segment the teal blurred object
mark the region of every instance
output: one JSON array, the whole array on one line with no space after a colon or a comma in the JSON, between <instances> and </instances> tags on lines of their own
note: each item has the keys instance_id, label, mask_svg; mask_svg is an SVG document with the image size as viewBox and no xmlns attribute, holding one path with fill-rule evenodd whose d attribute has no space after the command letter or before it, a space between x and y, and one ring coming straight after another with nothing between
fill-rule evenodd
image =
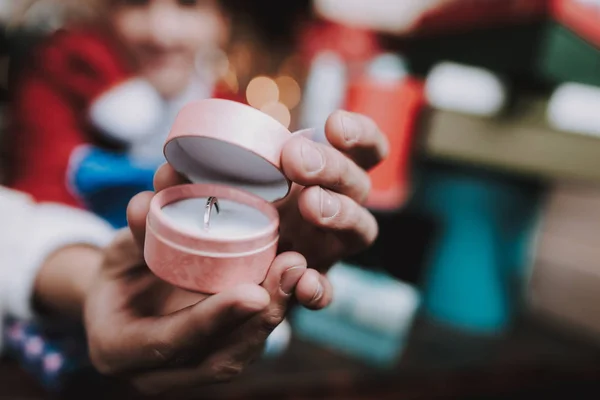
<instances>
[{"instance_id":1,"label":"teal blurred object","mask_svg":"<svg viewBox=\"0 0 600 400\"><path fill-rule=\"evenodd\" d=\"M519 286L526 281L529 263L528 256L538 219L541 199L541 186L533 182L458 166L427 165L421 169L411 206L436 217L441 226L431 250L423 285L423 313L428 317L452 327L476 334L490 335L501 334L509 329L518 310L524 289Z\"/></svg>"},{"instance_id":2,"label":"teal blurred object","mask_svg":"<svg viewBox=\"0 0 600 400\"><path fill-rule=\"evenodd\" d=\"M334 299L329 307L320 311L312 311L301 308L296 309L291 316L291 322L295 336L345 354L378 368L387 368L395 365L402 353L406 338L409 332L420 301L418 292L414 287L403 283L382 272L365 270L355 266L341 263L332 268L328 275L334 289Z\"/></svg>"}]
</instances>

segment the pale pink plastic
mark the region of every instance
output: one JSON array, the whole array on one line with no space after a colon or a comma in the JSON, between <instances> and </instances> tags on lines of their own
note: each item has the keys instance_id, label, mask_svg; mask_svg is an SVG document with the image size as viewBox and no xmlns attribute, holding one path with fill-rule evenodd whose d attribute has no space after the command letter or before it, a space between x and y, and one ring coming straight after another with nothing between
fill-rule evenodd
<instances>
[{"instance_id":1,"label":"pale pink plastic","mask_svg":"<svg viewBox=\"0 0 600 400\"><path fill-rule=\"evenodd\" d=\"M232 101L219 99L209 99L192 102L181 109L173 125L165 145L174 140L184 137L197 136L215 139L238 146L258 155L281 171L281 156L284 145L292 137L292 133L275 119L264 113L254 108L244 104ZM288 187L292 183L288 181Z\"/></svg>"},{"instance_id":2,"label":"pale pink plastic","mask_svg":"<svg viewBox=\"0 0 600 400\"><path fill-rule=\"evenodd\" d=\"M262 283L277 252L279 220L278 212L272 204L255 195L229 187L210 184L191 184L171 187L159 192L152 200L147 222L144 256L148 267L160 278L176 286L189 290L202 293L213 294L243 283ZM220 240L216 238L200 237L178 231L163 214L162 207L185 198L215 196L250 206L262 212L271 222L265 231L249 238L234 240Z\"/></svg>"},{"instance_id":3,"label":"pale pink plastic","mask_svg":"<svg viewBox=\"0 0 600 400\"><path fill-rule=\"evenodd\" d=\"M160 278L174 285L191 291L209 294L217 293L243 283L262 283L277 252L279 229L279 214L273 204L258 196L232 187L208 183L175 186L159 192L152 200L147 222L144 256L149 268ZM254 108L232 101L212 99L194 102L184 107L177 117L165 145L175 139L192 136L207 137L234 144L262 157L277 168L281 170L281 153L284 145L291 137L289 130L272 118ZM180 231L167 220L162 212L163 206L184 199L214 196L248 205L259 210L270 219L271 223L265 231L246 239L226 240L196 236Z\"/></svg>"}]
</instances>

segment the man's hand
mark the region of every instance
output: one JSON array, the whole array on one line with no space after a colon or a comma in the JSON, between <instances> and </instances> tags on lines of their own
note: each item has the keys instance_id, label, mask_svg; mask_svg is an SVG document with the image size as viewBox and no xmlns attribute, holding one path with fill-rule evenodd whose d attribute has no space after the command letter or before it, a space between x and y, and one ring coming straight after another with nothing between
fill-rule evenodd
<instances>
[{"instance_id":1,"label":"man's hand","mask_svg":"<svg viewBox=\"0 0 600 400\"><path fill-rule=\"evenodd\" d=\"M293 251L302 254L308 262L307 280L318 281L322 290L313 297L301 285L295 294L307 308L322 309L330 300L322 295L332 289L324 274L335 263L372 245L378 234L378 226L374 217L363 205L369 195L370 181L367 171L379 164L388 155L388 140L371 119L361 115L342 111L330 115L325 128L325 134L331 146L315 142L301 135L291 139L283 149L282 162L284 173L294 183L290 195L277 204L280 215L280 252ZM154 184L157 191L178 184L188 182L166 163L157 171Z\"/></svg>"},{"instance_id":2,"label":"man's hand","mask_svg":"<svg viewBox=\"0 0 600 400\"><path fill-rule=\"evenodd\" d=\"M378 164L387 154L387 141L372 121L362 116L340 112L331 116L326 127L327 139L333 146L322 145L299 136L290 140L283 151L282 162L285 174L295 182L289 197L277 204L281 217L281 239L280 254L273 263L263 286L245 285L210 297L177 289L159 280L144 265L142 255L146 218L153 193L141 193L131 201L128 214L131 231L124 231L108 250L100 273L86 302L85 317L92 359L97 368L106 374L131 377L136 386L146 393L172 393L212 383L229 380L240 372L260 354L267 337L283 319L292 295L304 306L313 309L320 309L330 304L332 293L331 285L322 273L340 259L367 247L376 239L378 228L375 219L363 206L370 186L367 170ZM156 173L154 186L157 192L185 181L170 166L165 165Z\"/></svg>"},{"instance_id":3,"label":"man's hand","mask_svg":"<svg viewBox=\"0 0 600 400\"><path fill-rule=\"evenodd\" d=\"M281 219L281 251L295 251L305 256L310 267L324 272L339 260L363 250L372 244L378 235L378 225L371 213L363 207L370 190L370 180L367 171L379 164L389 153L387 139L372 120L362 115L340 111L330 115L325 128L325 134L331 146L314 142L301 136L294 138L287 143L283 151L282 162L285 175L295 183L292 195L279 204Z\"/></svg>"},{"instance_id":4,"label":"man's hand","mask_svg":"<svg viewBox=\"0 0 600 400\"><path fill-rule=\"evenodd\" d=\"M241 372L262 353L266 339L285 317L289 300L295 294L299 301L314 308L324 307L331 300L331 287L321 286L316 271L307 271L305 259L300 254L289 252L279 255L274 261L262 286L248 284L211 296L188 292L174 287L155 277L143 262L142 249L146 218L152 193L142 193L132 200L128 212L131 229L122 230L110 247L106 249L103 263L86 299L84 316L92 363L102 373L110 376L125 377L144 393L155 394L174 394L206 385L230 380Z\"/></svg>"}]
</instances>

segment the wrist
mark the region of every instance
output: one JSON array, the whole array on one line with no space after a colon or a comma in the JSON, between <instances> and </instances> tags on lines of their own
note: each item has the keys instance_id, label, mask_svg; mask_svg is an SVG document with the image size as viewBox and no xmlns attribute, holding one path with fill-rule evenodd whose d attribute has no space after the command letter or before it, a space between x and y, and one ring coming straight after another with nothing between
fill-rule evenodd
<instances>
[{"instance_id":1,"label":"wrist","mask_svg":"<svg viewBox=\"0 0 600 400\"><path fill-rule=\"evenodd\" d=\"M84 245L75 245L62 248L48 257L40 269L35 281L33 299L35 305L41 312L73 318L81 318L84 301L89 290L100 267L103 254L101 248Z\"/></svg>"}]
</instances>

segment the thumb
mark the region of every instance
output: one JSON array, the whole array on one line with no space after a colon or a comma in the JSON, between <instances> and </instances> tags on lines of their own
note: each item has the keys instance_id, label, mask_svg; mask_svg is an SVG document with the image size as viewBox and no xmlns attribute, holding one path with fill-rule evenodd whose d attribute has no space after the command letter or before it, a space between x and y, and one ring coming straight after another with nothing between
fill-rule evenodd
<instances>
[{"instance_id":1,"label":"thumb","mask_svg":"<svg viewBox=\"0 0 600 400\"><path fill-rule=\"evenodd\" d=\"M212 296L197 304L166 316L129 321L113 338L110 354L109 373L138 372L142 370L170 366L204 357L218 349L216 342L257 314L264 310L269 305L269 296L265 290L255 285L241 285L234 289Z\"/></svg>"},{"instance_id":2,"label":"thumb","mask_svg":"<svg viewBox=\"0 0 600 400\"><path fill-rule=\"evenodd\" d=\"M168 341L158 343L171 343L159 351L161 358L181 363L188 361L190 357L206 357L199 367L192 369L176 369L165 372L150 373L137 380L137 385L148 385L154 389L160 391L176 384L183 387L187 387L212 383L219 380L221 375L227 377L241 370L256 358L270 334L283 320L291 294L306 270L306 260L300 254L291 252L279 255L273 262L262 286L241 286L236 291L215 295L197 306L193 312L197 317L203 313L202 306L226 299L236 299L235 295L245 291L246 304L242 306L238 301L236 309L215 309L213 313L201 318L200 331L195 331L183 325L189 318L185 313L179 315L183 317L180 328L174 327L172 332L178 332L177 337L184 343L197 343L196 353L184 347L174 348L172 344L177 343L171 336L158 335ZM255 297L253 308L248 308L251 291ZM179 354L184 354L188 357L178 360ZM223 338L215 346L214 339ZM209 337L206 333L214 335Z\"/></svg>"},{"instance_id":3,"label":"thumb","mask_svg":"<svg viewBox=\"0 0 600 400\"><path fill-rule=\"evenodd\" d=\"M244 331L239 333L242 337L252 337L256 340L251 341L251 343L259 342L267 339L274 329L278 327L285 318L288 308L296 287L307 270L307 263L305 259L301 254L293 252L279 254L272 263L266 278L262 284L262 286L269 295L270 300L268 306L259 314L246 324ZM249 341L239 340L242 345L232 352L237 354L243 358L246 349L244 343Z\"/></svg>"},{"instance_id":4,"label":"thumb","mask_svg":"<svg viewBox=\"0 0 600 400\"><path fill-rule=\"evenodd\" d=\"M151 201L155 193L147 191L138 194L131 199L127 208L127 221L132 234L141 252L143 252L146 229L146 222L150 207Z\"/></svg>"},{"instance_id":5,"label":"thumb","mask_svg":"<svg viewBox=\"0 0 600 400\"><path fill-rule=\"evenodd\" d=\"M262 287L268 292L270 301L266 307L251 318L239 329L228 337L226 345L217 353L212 356L212 362L216 365L246 365L254 359L258 351L262 350L265 342L273 331L282 323L285 318L288 307L296 286L306 271L307 265L305 258L300 253L289 252L278 255L272 263Z\"/></svg>"},{"instance_id":6,"label":"thumb","mask_svg":"<svg viewBox=\"0 0 600 400\"><path fill-rule=\"evenodd\" d=\"M127 218L129 226L140 248L143 249L146 229L146 221L150 208L151 201L156 192L149 191L140 193L133 197L130 201L127 210ZM187 183L185 179L180 175L168 164L163 164L156 172L154 178L154 183L155 191L158 192L175 185Z\"/></svg>"},{"instance_id":7,"label":"thumb","mask_svg":"<svg viewBox=\"0 0 600 400\"><path fill-rule=\"evenodd\" d=\"M154 177L154 188L157 193L169 187L177 185L191 183L185 177L180 174L169 164L163 164L157 171Z\"/></svg>"},{"instance_id":8,"label":"thumb","mask_svg":"<svg viewBox=\"0 0 600 400\"><path fill-rule=\"evenodd\" d=\"M138 269L144 262L142 250L138 245L131 230L127 228L123 228L117 232L115 237L105 250L105 255L102 267L102 272L113 278L117 278L127 274L132 271Z\"/></svg>"}]
</instances>

